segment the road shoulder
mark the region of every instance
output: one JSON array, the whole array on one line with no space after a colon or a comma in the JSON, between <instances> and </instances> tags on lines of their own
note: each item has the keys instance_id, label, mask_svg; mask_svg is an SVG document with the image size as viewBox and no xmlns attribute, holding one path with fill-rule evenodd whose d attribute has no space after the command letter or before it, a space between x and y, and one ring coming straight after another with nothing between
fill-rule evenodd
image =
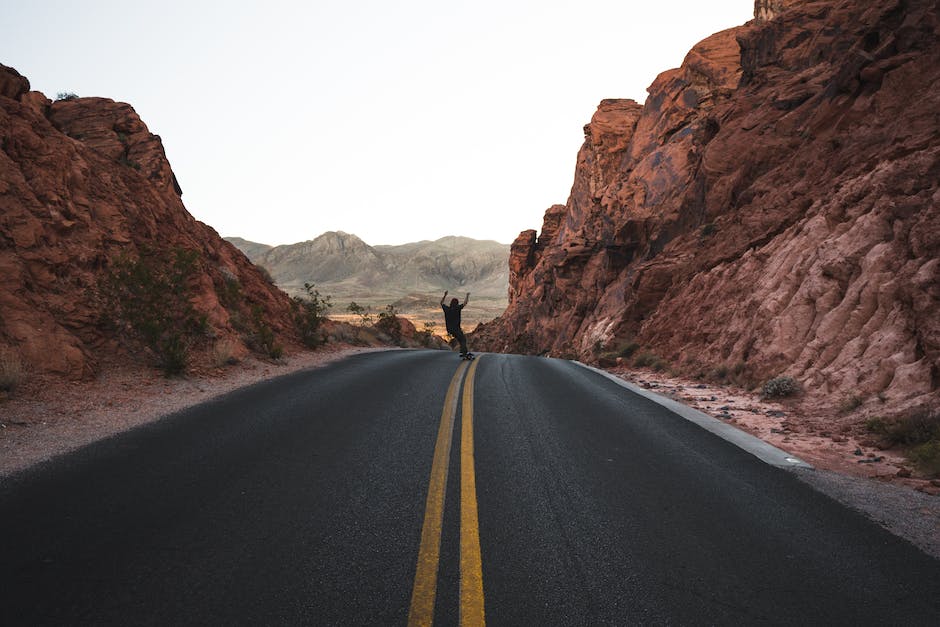
<instances>
[{"instance_id":1,"label":"road shoulder","mask_svg":"<svg viewBox=\"0 0 940 627\"><path fill-rule=\"evenodd\" d=\"M577 362L575 363L612 381L632 392L650 399L683 418L692 422L745 450L767 463L794 473L800 480L837 501L861 513L893 534L910 542L929 555L940 560L940 497L916 490L910 484L896 484L811 465L797 456L733 425L693 408L671 396L666 396L627 380L616 374Z\"/></svg>"}]
</instances>

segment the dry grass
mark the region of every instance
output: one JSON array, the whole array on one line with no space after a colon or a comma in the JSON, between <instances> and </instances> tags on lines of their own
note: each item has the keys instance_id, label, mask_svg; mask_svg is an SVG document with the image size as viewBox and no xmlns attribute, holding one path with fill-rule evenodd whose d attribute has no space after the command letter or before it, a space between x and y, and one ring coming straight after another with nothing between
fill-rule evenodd
<instances>
[{"instance_id":1,"label":"dry grass","mask_svg":"<svg viewBox=\"0 0 940 627\"><path fill-rule=\"evenodd\" d=\"M17 354L9 350L0 350L0 392L4 392L8 394L12 394L18 386L22 384L26 377L26 370L21 360Z\"/></svg>"},{"instance_id":2,"label":"dry grass","mask_svg":"<svg viewBox=\"0 0 940 627\"><path fill-rule=\"evenodd\" d=\"M237 346L234 341L226 339L222 339L214 343L211 354L211 362L214 367L220 368L226 366L236 365L240 361L237 356Z\"/></svg>"}]
</instances>

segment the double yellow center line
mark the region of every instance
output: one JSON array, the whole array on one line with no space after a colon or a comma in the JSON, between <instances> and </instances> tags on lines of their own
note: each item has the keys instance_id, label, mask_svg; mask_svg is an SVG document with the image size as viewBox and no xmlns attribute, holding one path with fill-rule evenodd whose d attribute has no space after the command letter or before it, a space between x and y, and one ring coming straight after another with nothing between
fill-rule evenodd
<instances>
[{"instance_id":1,"label":"double yellow center line","mask_svg":"<svg viewBox=\"0 0 940 627\"><path fill-rule=\"evenodd\" d=\"M485 626L481 557L475 479L473 433L473 383L478 360L468 366L468 362L461 363L450 382L446 396L433 458L431 474L408 622L409 626L430 626L433 622L443 514L453 429L456 416L458 391L463 380L463 389L460 449L460 626Z\"/></svg>"}]
</instances>

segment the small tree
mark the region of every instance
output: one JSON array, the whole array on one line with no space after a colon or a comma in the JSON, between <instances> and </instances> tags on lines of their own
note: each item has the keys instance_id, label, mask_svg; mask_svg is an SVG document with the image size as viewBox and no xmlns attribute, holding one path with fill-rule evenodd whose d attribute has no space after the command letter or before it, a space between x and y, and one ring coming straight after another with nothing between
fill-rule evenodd
<instances>
[{"instance_id":1,"label":"small tree","mask_svg":"<svg viewBox=\"0 0 940 627\"><path fill-rule=\"evenodd\" d=\"M347 307L347 311L360 317L360 326L365 326L372 323L372 316L369 309L365 308L354 301L352 301Z\"/></svg>"},{"instance_id":2,"label":"small tree","mask_svg":"<svg viewBox=\"0 0 940 627\"><path fill-rule=\"evenodd\" d=\"M389 335L398 343L401 339L401 326L399 322L397 309L392 304L388 304L384 311L378 313L378 320L375 326Z\"/></svg>"},{"instance_id":3,"label":"small tree","mask_svg":"<svg viewBox=\"0 0 940 627\"><path fill-rule=\"evenodd\" d=\"M297 296L292 299L292 303L294 310L294 321L302 340L307 347L314 348L319 346L322 341L319 327L326 318L325 314L332 305L330 296L322 296L312 283L304 283L305 296Z\"/></svg>"},{"instance_id":4,"label":"small tree","mask_svg":"<svg viewBox=\"0 0 940 627\"><path fill-rule=\"evenodd\" d=\"M431 345L432 340L434 336L434 332L436 327L435 323L426 321L423 326L424 326L423 330L419 332L420 340L423 345L427 347Z\"/></svg>"},{"instance_id":5,"label":"small tree","mask_svg":"<svg viewBox=\"0 0 940 627\"><path fill-rule=\"evenodd\" d=\"M393 319L397 318L398 311L393 304L388 304L385 309L385 311L379 313L378 316L380 321L386 319Z\"/></svg>"}]
</instances>

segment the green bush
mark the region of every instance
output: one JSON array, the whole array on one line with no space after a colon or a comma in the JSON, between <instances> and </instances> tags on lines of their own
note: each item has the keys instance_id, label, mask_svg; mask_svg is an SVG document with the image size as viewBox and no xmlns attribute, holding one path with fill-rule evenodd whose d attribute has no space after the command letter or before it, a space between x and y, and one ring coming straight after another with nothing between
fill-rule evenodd
<instances>
[{"instance_id":1,"label":"green bush","mask_svg":"<svg viewBox=\"0 0 940 627\"><path fill-rule=\"evenodd\" d=\"M55 99L57 101L69 101L77 99L79 96L72 92L58 92Z\"/></svg>"},{"instance_id":2,"label":"green bush","mask_svg":"<svg viewBox=\"0 0 940 627\"><path fill-rule=\"evenodd\" d=\"M930 441L912 448L909 453L911 461L921 470L929 476L934 477L940 477L940 439L934 439Z\"/></svg>"},{"instance_id":3,"label":"green bush","mask_svg":"<svg viewBox=\"0 0 940 627\"><path fill-rule=\"evenodd\" d=\"M276 337L274 331L267 323L264 318L264 307L255 304L252 308L251 316L253 331L252 335L248 338L248 342L251 347L258 352L262 353L273 359L278 359L282 357L283 353L283 347L276 342Z\"/></svg>"},{"instance_id":4,"label":"green bush","mask_svg":"<svg viewBox=\"0 0 940 627\"><path fill-rule=\"evenodd\" d=\"M899 445L907 449L911 461L927 474L933 476L940 476L940 409L921 409L910 414L890 420L878 417L868 420L866 426L869 432L881 436L882 444L887 447Z\"/></svg>"},{"instance_id":5,"label":"green bush","mask_svg":"<svg viewBox=\"0 0 940 627\"><path fill-rule=\"evenodd\" d=\"M860 407L864 404L864 400L860 397L856 395L852 395L845 398L840 404L840 411L843 413L849 413Z\"/></svg>"},{"instance_id":6,"label":"green bush","mask_svg":"<svg viewBox=\"0 0 940 627\"><path fill-rule=\"evenodd\" d=\"M418 338L422 345L426 347L430 347L433 339L436 326L434 322L424 322L424 329L418 332Z\"/></svg>"},{"instance_id":7,"label":"green bush","mask_svg":"<svg viewBox=\"0 0 940 627\"><path fill-rule=\"evenodd\" d=\"M639 349L639 345L635 342L629 342L620 348L617 354L617 356L625 359L630 357Z\"/></svg>"},{"instance_id":8,"label":"green bush","mask_svg":"<svg viewBox=\"0 0 940 627\"><path fill-rule=\"evenodd\" d=\"M661 372L665 370L669 367L668 363L652 352L644 351L635 356L632 363L636 367L648 367L657 372Z\"/></svg>"},{"instance_id":9,"label":"green bush","mask_svg":"<svg viewBox=\"0 0 940 627\"><path fill-rule=\"evenodd\" d=\"M257 264L253 264L255 269L269 285L276 285L275 281L269 270L265 267Z\"/></svg>"},{"instance_id":10,"label":"green bush","mask_svg":"<svg viewBox=\"0 0 940 627\"><path fill-rule=\"evenodd\" d=\"M115 261L99 286L105 305L104 317L137 338L154 353L166 376L181 374L188 367L190 346L205 333L206 319L197 312L191 302L193 294L191 283L199 258L196 251L178 248L170 250L143 249L137 258L122 256Z\"/></svg>"},{"instance_id":11,"label":"green bush","mask_svg":"<svg viewBox=\"0 0 940 627\"><path fill-rule=\"evenodd\" d=\"M360 317L360 325L365 326L372 323L372 316L369 308L364 307L352 300L347 307L347 311Z\"/></svg>"},{"instance_id":12,"label":"green bush","mask_svg":"<svg viewBox=\"0 0 940 627\"><path fill-rule=\"evenodd\" d=\"M401 326L398 317L398 311L393 304L387 304L385 311L379 312L377 321L375 324L376 327L390 336L396 343L402 340Z\"/></svg>"},{"instance_id":13,"label":"green bush","mask_svg":"<svg viewBox=\"0 0 940 627\"><path fill-rule=\"evenodd\" d=\"M800 392L800 384L790 376L778 376L764 383L762 390L762 397L767 398L782 398L794 396Z\"/></svg>"},{"instance_id":14,"label":"green bush","mask_svg":"<svg viewBox=\"0 0 940 627\"><path fill-rule=\"evenodd\" d=\"M321 324L326 318L325 314L332 305L330 296L321 296L314 284L304 283L305 296L293 297L292 304L294 311L294 322L304 344L311 348L315 348L321 344L323 340L320 331Z\"/></svg>"}]
</instances>

